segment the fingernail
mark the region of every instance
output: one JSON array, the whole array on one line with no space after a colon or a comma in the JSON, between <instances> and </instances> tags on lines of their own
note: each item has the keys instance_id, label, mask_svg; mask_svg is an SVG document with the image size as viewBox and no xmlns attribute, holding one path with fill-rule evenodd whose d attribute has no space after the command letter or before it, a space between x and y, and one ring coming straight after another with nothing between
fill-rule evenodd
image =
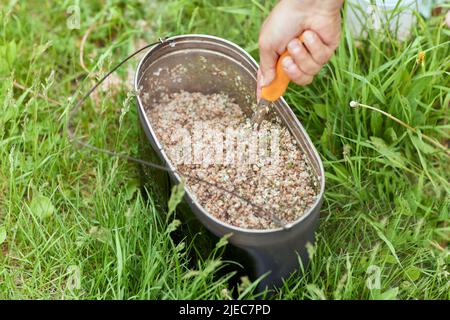
<instances>
[{"instance_id":1,"label":"fingernail","mask_svg":"<svg viewBox=\"0 0 450 320\"><path fill-rule=\"evenodd\" d=\"M310 31L308 31L304 33L305 42L309 44L310 44L314 43L315 39L314 33Z\"/></svg>"},{"instance_id":2,"label":"fingernail","mask_svg":"<svg viewBox=\"0 0 450 320\"><path fill-rule=\"evenodd\" d=\"M300 52L301 49L297 40L295 40L291 41L288 45L288 50L295 54L301 53Z\"/></svg>"},{"instance_id":3,"label":"fingernail","mask_svg":"<svg viewBox=\"0 0 450 320\"><path fill-rule=\"evenodd\" d=\"M282 64L285 69L288 69L292 67L294 63L291 57L290 56L283 58Z\"/></svg>"},{"instance_id":4,"label":"fingernail","mask_svg":"<svg viewBox=\"0 0 450 320\"><path fill-rule=\"evenodd\" d=\"M262 74L260 77L260 79L259 83L260 87L262 87L266 86L265 80Z\"/></svg>"},{"instance_id":5,"label":"fingernail","mask_svg":"<svg viewBox=\"0 0 450 320\"><path fill-rule=\"evenodd\" d=\"M269 78L266 77L266 78L261 75L261 87L264 87L269 85L271 81L267 79Z\"/></svg>"},{"instance_id":6,"label":"fingernail","mask_svg":"<svg viewBox=\"0 0 450 320\"><path fill-rule=\"evenodd\" d=\"M262 87L263 85L263 77L262 75L258 77L257 85L258 87Z\"/></svg>"}]
</instances>

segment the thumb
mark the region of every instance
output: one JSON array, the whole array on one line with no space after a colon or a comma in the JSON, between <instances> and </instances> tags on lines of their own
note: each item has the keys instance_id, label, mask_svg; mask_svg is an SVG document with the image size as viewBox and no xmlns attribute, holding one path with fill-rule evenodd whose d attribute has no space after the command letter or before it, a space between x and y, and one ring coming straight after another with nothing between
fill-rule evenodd
<instances>
[{"instance_id":1,"label":"thumb","mask_svg":"<svg viewBox=\"0 0 450 320\"><path fill-rule=\"evenodd\" d=\"M258 104L261 98L262 90L262 83L261 79L262 79L261 69L258 69L257 76L257 83L256 94Z\"/></svg>"},{"instance_id":2,"label":"thumb","mask_svg":"<svg viewBox=\"0 0 450 320\"><path fill-rule=\"evenodd\" d=\"M265 41L259 41L260 57L260 64L261 78L259 82L260 86L263 87L268 85L274 80L276 73L276 64L279 56L277 52L272 48L271 44Z\"/></svg>"}]
</instances>

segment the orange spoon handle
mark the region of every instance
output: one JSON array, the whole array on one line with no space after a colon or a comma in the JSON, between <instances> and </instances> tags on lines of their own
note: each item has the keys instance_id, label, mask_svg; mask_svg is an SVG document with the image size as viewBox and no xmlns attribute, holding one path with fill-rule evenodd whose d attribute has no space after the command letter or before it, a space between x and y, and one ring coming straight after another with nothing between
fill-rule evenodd
<instances>
[{"instance_id":1,"label":"orange spoon handle","mask_svg":"<svg viewBox=\"0 0 450 320\"><path fill-rule=\"evenodd\" d=\"M285 74L282 64L282 60L290 54L287 50L282 53L277 62L276 69L276 74L275 78L269 85L262 88L261 97L266 100L271 102L275 101L282 96L285 92L289 84L290 80L286 73ZM302 34L299 39L302 43L304 40Z\"/></svg>"}]
</instances>

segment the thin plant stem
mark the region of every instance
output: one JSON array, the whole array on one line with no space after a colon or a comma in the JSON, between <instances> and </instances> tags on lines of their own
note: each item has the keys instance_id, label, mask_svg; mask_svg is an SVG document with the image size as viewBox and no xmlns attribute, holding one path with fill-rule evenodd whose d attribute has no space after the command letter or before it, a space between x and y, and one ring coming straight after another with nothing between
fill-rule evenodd
<instances>
[{"instance_id":1,"label":"thin plant stem","mask_svg":"<svg viewBox=\"0 0 450 320\"><path fill-rule=\"evenodd\" d=\"M65 105L61 102L53 99L42 94L34 92L34 91L19 83L15 81L13 82L13 86L21 90L25 91L29 90L32 94L49 102L55 104L59 106L63 106Z\"/></svg>"},{"instance_id":2,"label":"thin plant stem","mask_svg":"<svg viewBox=\"0 0 450 320\"><path fill-rule=\"evenodd\" d=\"M375 111L380 113L386 116L414 133L418 134L418 130L415 128L406 123L390 114L382 110L372 106L360 103L355 101L351 101L350 103L350 107L354 108L361 107ZM444 151L446 155L450 157L450 151L448 148L432 138L422 133L421 132L421 136L426 140L438 148Z\"/></svg>"}]
</instances>

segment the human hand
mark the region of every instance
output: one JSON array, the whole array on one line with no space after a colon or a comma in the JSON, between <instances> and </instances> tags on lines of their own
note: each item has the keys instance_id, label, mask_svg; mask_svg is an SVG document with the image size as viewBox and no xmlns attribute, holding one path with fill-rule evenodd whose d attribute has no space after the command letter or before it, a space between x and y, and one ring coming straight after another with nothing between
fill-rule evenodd
<instances>
[{"instance_id":1,"label":"human hand","mask_svg":"<svg viewBox=\"0 0 450 320\"><path fill-rule=\"evenodd\" d=\"M282 63L284 71L292 81L300 85L306 85L312 82L314 76L319 72L321 68L331 57L339 43L341 25L340 10L344 0L282 0L277 4L261 27L259 39L260 57L260 68L258 72L258 79L257 94L259 99L261 92L261 88L270 84L275 77L276 64L280 55L287 49L290 56L283 59ZM304 44L297 39L302 33L304 37Z\"/></svg>"}]
</instances>

